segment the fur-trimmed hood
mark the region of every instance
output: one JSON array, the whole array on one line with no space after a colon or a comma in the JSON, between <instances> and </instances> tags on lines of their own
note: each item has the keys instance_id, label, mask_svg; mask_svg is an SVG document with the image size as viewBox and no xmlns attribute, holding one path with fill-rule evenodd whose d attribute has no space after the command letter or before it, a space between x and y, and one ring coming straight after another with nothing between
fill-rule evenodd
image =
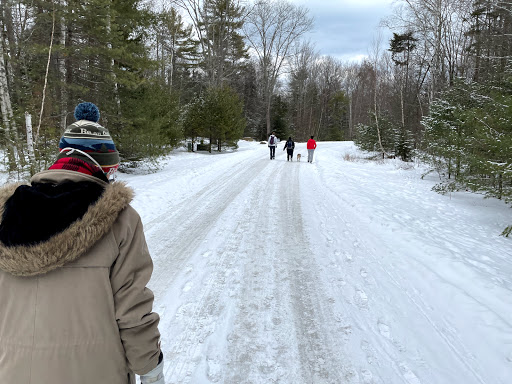
<instances>
[{"instance_id":1,"label":"fur-trimmed hood","mask_svg":"<svg viewBox=\"0 0 512 384\"><path fill-rule=\"evenodd\" d=\"M31 200L36 211L22 214L24 220L31 220L30 215L41 215L44 210L38 210L37 206L44 206L46 201L58 207L62 201L62 210L66 211L70 201L76 201L88 193L97 194L81 205L84 212L80 212L80 207L71 214L77 217L69 217L70 213L63 213L68 215L65 219L69 221L65 228L56 228L55 232L43 237L43 241L23 243L23 241L8 245L0 241L0 269L16 276L31 276L43 274L63 266L78 259L109 231L121 212L128 206L133 197L133 191L124 184L119 182L108 184L94 177L76 172L64 170L52 170L39 173L32 178L30 185L9 185L0 189L0 215L2 219L1 228L6 220L6 205L10 211L9 217L14 217L17 211L22 212L27 200ZM49 186L57 186L66 193L47 193ZM19 196L23 192L23 202ZM14 196L18 196L17 204ZM1 230L10 230L9 227ZM50 215L51 211L44 214Z\"/></svg>"}]
</instances>

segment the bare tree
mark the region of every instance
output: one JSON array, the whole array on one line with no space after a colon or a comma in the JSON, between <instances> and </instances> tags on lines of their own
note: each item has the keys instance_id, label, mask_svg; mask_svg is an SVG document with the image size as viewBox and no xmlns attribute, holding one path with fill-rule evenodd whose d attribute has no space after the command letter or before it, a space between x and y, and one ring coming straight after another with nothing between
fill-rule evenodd
<instances>
[{"instance_id":1,"label":"bare tree","mask_svg":"<svg viewBox=\"0 0 512 384\"><path fill-rule=\"evenodd\" d=\"M379 76L382 71L379 71L379 65L382 60L381 48L381 34L373 40L370 50L370 60L373 66L375 79L374 78L373 111L377 133L379 148L382 153L383 158L385 157L386 153L384 148L382 144L382 138L380 126L379 124L380 120L380 116L379 99L378 95L379 91Z\"/></svg>"},{"instance_id":2,"label":"bare tree","mask_svg":"<svg viewBox=\"0 0 512 384\"><path fill-rule=\"evenodd\" d=\"M267 136L271 132L271 120L270 116L272 96L279 77L283 70L293 51L294 46L304 34L311 30L313 26L313 20L309 15L307 9L293 4L285 0L261 0L255 4L249 13L243 29L250 46L257 56L262 78L262 92L265 108Z\"/></svg>"},{"instance_id":3,"label":"bare tree","mask_svg":"<svg viewBox=\"0 0 512 384\"><path fill-rule=\"evenodd\" d=\"M472 0L399 0L398 2L401 6L395 8L394 15L382 23L392 29L404 32L410 31L419 39L418 44L424 44L424 49L418 48L425 53L430 75L429 88L430 101L447 85L451 84L456 76L461 76L465 74L465 70L468 52L468 38L469 22L471 10Z\"/></svg>"},{"instance_id":4,"label":"bare tree","mask_svg":"<svg viewBox=\"0 0 512 384\"><path fill-rule=\"evenodd\" d=\"M303 42L302 44L296 45L294 54L290 62L290 78L288 83L290 100L292 106L291 119L292 125L297 139L303 140L307 138L312 134L311 125L313 118L313 111L315 102L312 98L312 88L316 87L316 67L320 56L311 42Z\"/></svg>"},{"instance_id":5,"label":"bare tree","mask_svg":"<svg viewBox=\"0 0 512 384\"><path fill-rule=\"evenodd\" d=\"M354 96L355 91L357 87L357 73L359 69L359 65L352 63L344 66L342 76L342 84L345 94L349 97L348 126L348 139L351 140L353 139L354 118L353 108L355 103Z\"/></svg>"}]
</instances>

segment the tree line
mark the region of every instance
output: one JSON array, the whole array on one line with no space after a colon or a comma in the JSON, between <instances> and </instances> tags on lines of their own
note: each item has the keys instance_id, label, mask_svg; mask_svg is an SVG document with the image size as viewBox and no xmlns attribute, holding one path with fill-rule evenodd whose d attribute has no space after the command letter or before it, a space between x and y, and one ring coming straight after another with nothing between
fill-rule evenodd
<instances>
[{"instance_id":1,"label":"tree line","mask_svg":"<svg viewBox=\"0 0 512 384\"><path fill-rule=\"evenodd\" d=\"M2 36L0 47L0 103L2 116L0 141L5 153L5 161L11 177L35 172L48 166L53 158L58 141L66 126L72 122L74 106L81 101L95 102L101 110L101 122L111 133L125 162L160 155L187 139L192 140L205 139L210 149L222 150L223 146L233 146L243 135L263 140L282 116L273 117L277 94L281 91L280 77L288 70L290 61L303 35L311 29L313 22L306 9L284 0L265 0L252 3L239 0L177 0L154 3L140 0L51 0L0 0Z\"/></svg>"},{"instance_id":2,"label":"tree line","mask_svg":"<svg viewBox=\"0 0 512 384\"><path fill-rule=\"evenodd\" d=\"M181 144L183 140L203 140L209 150L221 150L226 146L234 146L242 136L265 140L273 129L279 137L293 136L299 142L314 134L319 140L354 140L361 148L409 161L416 155L427 161L440 176L439 192L464 188L511 202L512 192L511 78L512 0L398 0L391 16L381 22L394 34L388 42L376 40L369 48L369 57L361 62L347 62L317 53L314 44L305 39L315 24L307 9L285 0L165 0L153 3L141 0L0 0L2 36L0 47L0 141L11 178L43 169L52 161L63 129L72 122L74 106L81 101L92 101L100 107L103 124L109 129L125 161L156 157Z\"/></svg>"},{"instance_id":3,"label":"tree line","mask_svg":"<svg viewBox=\"0 0 512 384\"><path fill-rule=\"evenodd\" d=\"M396 156L407 161L417 156L431 165L431 170L439 175L440 183L434 188L442 193L458 190L470 191L501 199L510 204L512 199L512 1L492 0L402 0L383 24L394 32L386 50L380 50L377 44L357 73L356 92L366 91L367 105L361 110L366 116L357 115L356 143L363 148L381 153L383 157ZM512 227L508 227L503 234L508 236L512 231ZM358 94L350 94L352 103Z\"/></svg>"},{"instance_id":4,"label":"tree line","mask_svg":"<svg viewBox=\"0 0 512 384\"><path fill-rule=\"evenodd\" d=\"M265 140L273 129L279 137L292 136L300 142L313 134L320 140L349 140L355 137L355 126L366 118L367 96L358 86L358 74L366 65L342 62L332 57L320 55L305 37L315 24L307 9L285 0L163 0L155 3L144 0L51 0L0 0L2 35L0 47L0 95L2 119L0 127L0 143L5 150L5 162L12 177L46 168L53 159L58 140L67 125L73 121L73 106L82 101L92 101L100 107L102 124L108 128L125 162L160 155L183 142L200 140L211 150L221 150L226 146L234 146L242 136Z\"/></svg>"}]
</instances>

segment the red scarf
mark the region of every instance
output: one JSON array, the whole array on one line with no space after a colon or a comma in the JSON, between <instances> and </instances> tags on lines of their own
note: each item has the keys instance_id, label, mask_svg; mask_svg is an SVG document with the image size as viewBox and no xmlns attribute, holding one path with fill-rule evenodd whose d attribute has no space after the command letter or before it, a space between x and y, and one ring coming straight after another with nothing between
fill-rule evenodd
<instances>
[{"instance_id":1,"label":"red scarf","mask_svg":"<svg viewBox=\"0 0 512 384\"><path fill-rule=\"evenodd\" d=\"M71 157L65 157L57 160L49 169L60 169L69 170L97 177L105 181L106 177L102 169L95 165L89 163L80 159L75 158Z\"/></svg>"}]
</instances>

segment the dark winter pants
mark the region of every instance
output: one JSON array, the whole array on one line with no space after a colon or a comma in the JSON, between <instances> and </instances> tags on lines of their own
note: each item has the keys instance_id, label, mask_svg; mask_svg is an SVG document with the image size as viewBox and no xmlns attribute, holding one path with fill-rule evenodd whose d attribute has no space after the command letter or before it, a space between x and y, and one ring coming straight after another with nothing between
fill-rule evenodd
<instances>
[{"instance_id":1,"label":"dark winter pants","mask_svg":"<svg viewBox=\"0 0 512 384\"><path fill-rule=\"evenodd\" d=\"M293 160L293 153L294 149L292 148L288 148L287 151L287 161L291 160L292 162Z\"/></svg>"},{"instance_id":2,"label":"dark winter pants","mask_svg":"<svg viewBox=\"0 0 512 384\"><path fill-rule=\"evenodd\" d=\"M275 157L275 148L277 147L273 146L268 147L270 148L270 159L276 158Z\"/></svg>"}]
</instances>

